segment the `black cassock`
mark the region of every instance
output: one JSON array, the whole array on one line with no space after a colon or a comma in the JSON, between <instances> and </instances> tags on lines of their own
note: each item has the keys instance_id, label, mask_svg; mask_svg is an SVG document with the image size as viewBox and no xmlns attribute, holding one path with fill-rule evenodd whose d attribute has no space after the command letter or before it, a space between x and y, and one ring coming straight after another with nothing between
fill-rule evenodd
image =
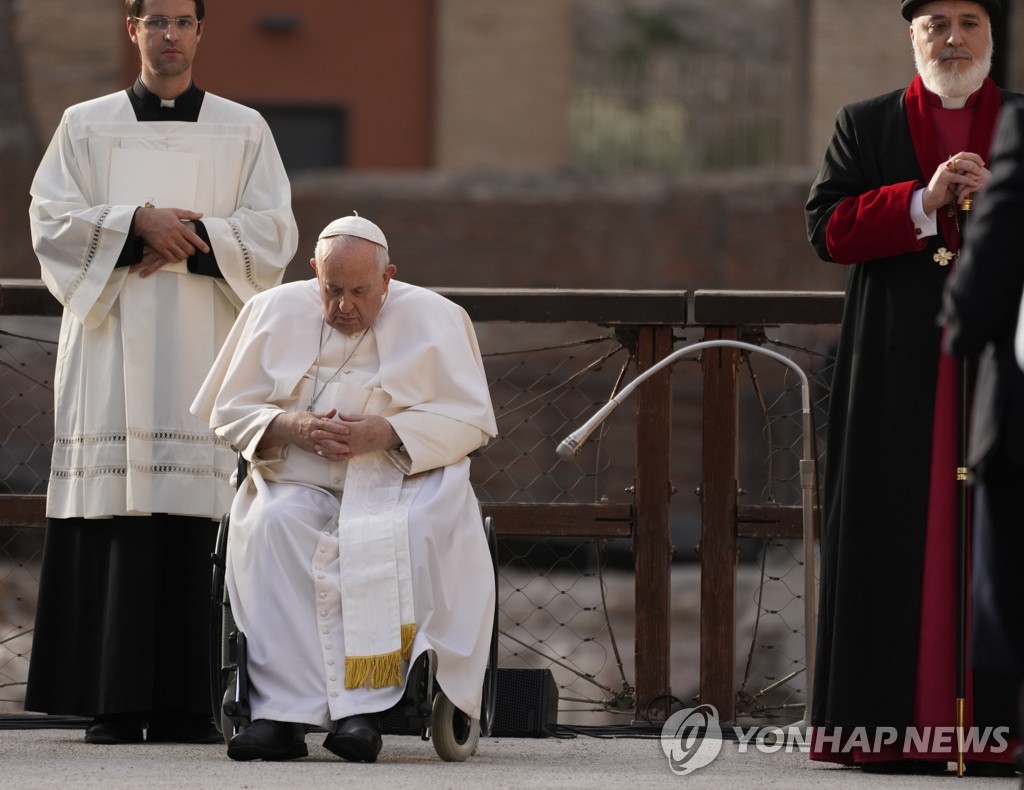
<instances>
[{"instance_id":1,"label":"black cassock","mask_svg":"<svg viewBox=\"0 0 1024 790\"><path fill-rule=\"evenodd\" d=\"M851 265L829 408L822 528L819 615L812 723L819 727L908 727L913 724L922 608L926 541L941 333L938 319L944 286L953 266L939 264L935 256L960 247L955 218L940 210L938 235L919 239L909 215L913 190L924 187L943 160L960 151L945 151L937 140L923 85L917 77L911 87L842 108L820 173L811 190L806 209L809 239L822 259ZM986 157L1002 94L989 79L972 100L974 119L967 149ZM950 487L955 487L955 470L950 470ZM976 700L985 692L975 683ZM949 699L951 724L955 704ZM956 430L952 414L948 431Z\"/></svg>"}]
</instances>

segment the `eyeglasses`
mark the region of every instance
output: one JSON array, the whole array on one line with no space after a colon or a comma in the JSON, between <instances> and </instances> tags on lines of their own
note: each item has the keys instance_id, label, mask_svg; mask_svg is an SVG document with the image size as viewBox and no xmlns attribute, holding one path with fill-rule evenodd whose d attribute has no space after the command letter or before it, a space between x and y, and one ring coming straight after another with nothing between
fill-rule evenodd
<instances>
[{"instance_id":1,"label":"eyeglasses","mask_svg":"<svg viewBox=\"0 0 1024 790\"><path fill-rule=\"evenodd\" d=\"M149 16L145 17L131 17L137 22L141 22L147 31L153 33L166 33L169 29L172 23L180 33L189 33L196 29L199 23L196 18L189 16L185 16L174 18L163 16Z\"/></svg>"}]
</instances>

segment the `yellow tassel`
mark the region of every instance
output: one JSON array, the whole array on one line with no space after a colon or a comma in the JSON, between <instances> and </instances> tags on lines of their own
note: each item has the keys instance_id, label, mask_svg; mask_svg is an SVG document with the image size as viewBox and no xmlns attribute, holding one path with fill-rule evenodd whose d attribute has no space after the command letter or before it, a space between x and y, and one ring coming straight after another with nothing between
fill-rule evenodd
<instances>
[{"instance_id":1,"label":"yellow tassel","mask_svg":"<svg viewBox=\"0 0 1024 790\"><path fill-rule=\"evenodd\" d=\"M371 688L381 688L401 685L403 681L401 662L401 652L396 650L388 653L372 656L346 657L345 682L346 689L354 689L364 686Z\"/></svg>"},{"instance_id":2,"label":"yellow tassel","mask_svg":"<svg viewBox=\"0 0 1024 790\"><path fill-rule=\"evenodd\" d=\"M395 651L381 657L380 661L375 664L373 678L371 682L371 688L381 688L402 685L401 656L400 651Z\"/></svg>"},{"instance_id":3,"label":"yellow tassel","mask_svg":"<svg viewBox=\"0 0 1024 790\"><path fill-rule=\"evenodd\" d=\"M360 657L346 657L345 686L348 689L353 689L361 687L366 683L372 672L373 659Z\"/></svg>"},{"instance_id":4,"label":"yellow tassel","mask_svg":"<svg viewBox=\"0 0 1024 790\"><path fill-rule=\"evenodd\" d=\"M416 635L416 627L415 623L410 623L401 625L401 654L403 659L407 661L410 660L412 646Z\"/></svg>"}]
</instances>

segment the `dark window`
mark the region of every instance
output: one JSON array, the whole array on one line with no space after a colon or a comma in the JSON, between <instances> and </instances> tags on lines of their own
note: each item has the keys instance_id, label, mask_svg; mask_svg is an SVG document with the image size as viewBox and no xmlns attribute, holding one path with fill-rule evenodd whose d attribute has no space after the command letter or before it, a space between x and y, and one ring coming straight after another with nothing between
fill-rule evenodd
<instances>
[{"instance_id":1,"label":"dark window","mask_svg":"<svg viewBox=\"0 0 1024 790\"><path fill-rule=\"evenodd\" d=\"M347 167L348 157L347 113L344 107L266 105L250 104L261 113L270 127L287 171L292 172L304 169Z\"/></svg>"}]
</instances>

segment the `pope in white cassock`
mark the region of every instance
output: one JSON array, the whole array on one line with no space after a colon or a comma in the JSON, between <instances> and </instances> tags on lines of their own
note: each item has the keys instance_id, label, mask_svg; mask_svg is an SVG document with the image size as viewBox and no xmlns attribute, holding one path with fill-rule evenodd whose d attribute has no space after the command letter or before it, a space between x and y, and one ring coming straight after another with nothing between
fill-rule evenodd
<instances>
[{"instance_id":1,"label":"pope in white cassock","mask_svg":"<svg viewBox=\"0 0 1024 790\"><path fill-rule=\"evenodd\" d=\"M234 450L187 410L245 300L280 283L298 244L289 182L269 128L256 111L200 90L191 80L192 61L205 26L203 0L127 0L125 29L140 53L141 75L129 89L66 109L31 186L30 229L46 287L64 307L55 375L55 437L47 499L48 524L26 705L29 710L94 717L86 731L87 743L140 742L148 724L148 741L208 741L214 739L208 688L208 575L217 522L233 498Z\"/></svg>"},{"instance_id":2,"label":"pope in white cassock","mask_svg":"<svg viewBox=\"0 0 1024 790\"><path fill-rule=\"evenodd\" d=\"M493 571L478 504L470 484L468 455L497 434L489 392L473 326L463 309L431 291L394 280L385 238L378 226L353 215L332 222L320 235L312 262L317 278L288 284L252 298L243 309L191 410L238 449L251 467L232 504L227 559L227 583L233 614L247 641L252 725L230 739L227 755L237 760L280 760L306 756L305 724L329 730L324 746L346 760L374 762L382 746L375 715L401 700L410 661L429 649L437 655L437 681L455 707L478 719L494 608Z\"/></svg>"}]
</instances>

